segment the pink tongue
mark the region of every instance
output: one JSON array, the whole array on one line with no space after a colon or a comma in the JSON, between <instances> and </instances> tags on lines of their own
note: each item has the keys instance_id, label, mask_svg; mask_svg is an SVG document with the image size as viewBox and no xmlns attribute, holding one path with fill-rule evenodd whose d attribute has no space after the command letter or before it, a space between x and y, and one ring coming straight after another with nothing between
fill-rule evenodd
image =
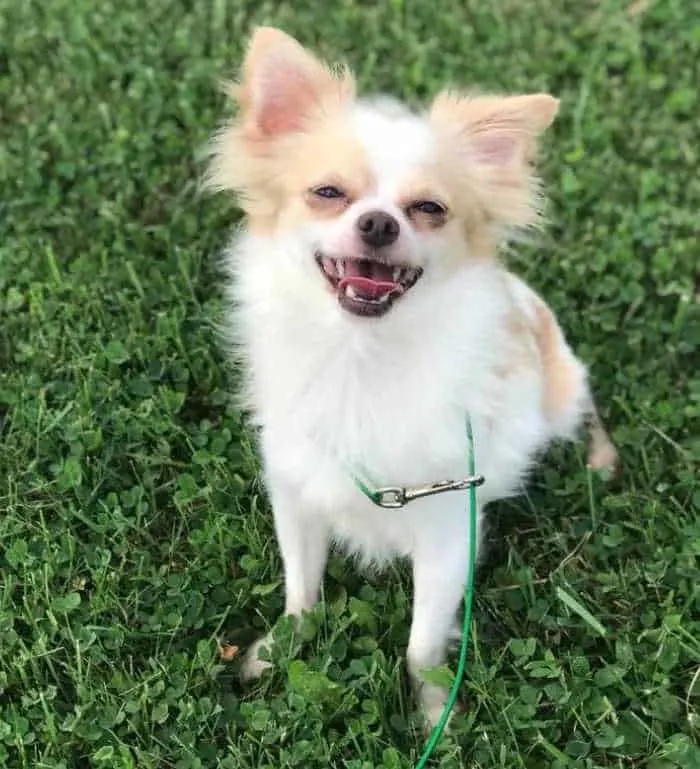
<instances>
[{"instance_id":1,"label":"pink tongue","mask_svg":"<svg viewBox=\"0 0 700 769\"><path fill-rule=\"evenodd\" d=\"M395 290L400 290L399 284L389 281L380 281L357 275L344 277L339 284L339 290L351 285L359 296L375 300Z\"/></svg>"},{"instance_id":2,"label":"pink tongue","mask_svg":"<svg viewBox=\"0 0 700 769\"><path fill-rule=\"evenodd\" d=\"M396 290L401 290L401 286L392 280L393 270L389 265L369 260L362 260L356 261L350 259L345 262L345 273L339 284L339 290L343 290L347 286L352 286L354 290L359 296L367 299L376 300Z\"/></svg>"}]
</instances>

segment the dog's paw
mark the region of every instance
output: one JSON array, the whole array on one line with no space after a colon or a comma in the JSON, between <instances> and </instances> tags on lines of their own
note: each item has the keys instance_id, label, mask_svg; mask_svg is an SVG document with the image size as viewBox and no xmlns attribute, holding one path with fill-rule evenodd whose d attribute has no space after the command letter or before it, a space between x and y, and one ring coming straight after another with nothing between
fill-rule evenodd
<instances>
[{"instance_id":1,"label":"dog's paw","mask_svg":"<svg viewBox=\"0 0 700 769\"><path fill-rule=\"evenodd\" d=\"M619 459L618 453L597 413L594 413L590 420L589 427L589 442L587 464L588 469L599 474L605 480L611 479L618 473Z\"/></svg>"},{"instance_id":2,"label":"dog's paw","mask_svg":"<svg viewBox=\"0 0 700 769\"><path fill-rule=\"evenodd\" d=\"M272 643L271 635L266 635L257 640L247 651L241 669L240 677L245 682L251 682L259 679L264 671L271 668L272 664L268 661L259 658L260 651L264 648L269 649Z\"/></svg>"},{"instance_id":3,"label":"dog's paw","mask_svg":"<svg viewBox=\"0 0 700 769\"><path fill-rule=\"evenodd\" d=\"M440 720L448 698L448 690L434 684L424 683L420 688L419 698L420 698L421 711L424 717L428 729L431 730L437 725ZM444 728L449 729L454 715L454 711L450 711Z\"/></svg>"},{"instance_id":4,"label":"dog's paw","mask_svg":"<svg viewBox=\"0 0 700 769\"><path fill-rule=\"evenodd\" d=\"M587 466L590 470L599 474L605 479L611 478L617 475L619 459L617 450L606 434L597 436L591 443L588 456Z\"/></svg>"}]
</instances>

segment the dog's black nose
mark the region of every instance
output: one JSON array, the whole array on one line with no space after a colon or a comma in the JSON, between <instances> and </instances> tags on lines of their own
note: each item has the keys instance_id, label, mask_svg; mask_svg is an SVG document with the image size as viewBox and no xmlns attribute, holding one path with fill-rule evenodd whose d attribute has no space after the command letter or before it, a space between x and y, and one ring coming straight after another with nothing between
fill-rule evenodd
<instances>
[{"instance_id":1,"label":"dog's black nose","mask_svg":"<svg viewBox=\"0 0 700 769\"><path fill-rule=\"evenodd\" d=\"M363 242L370 246L377 248L390 245L397 240L400 230L400 225L396 218L385 212L379 210L375 210L364 213L357 219L357 227Z\"/></svg>"}]
</instances>

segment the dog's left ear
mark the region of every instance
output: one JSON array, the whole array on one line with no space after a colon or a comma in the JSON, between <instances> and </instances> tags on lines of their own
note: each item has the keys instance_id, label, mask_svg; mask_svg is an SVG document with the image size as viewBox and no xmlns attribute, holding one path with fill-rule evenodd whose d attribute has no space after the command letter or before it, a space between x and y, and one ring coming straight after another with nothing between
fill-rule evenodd
<instances>
[{"instance_id":1,"label":"dog's left ear","mask_svg":"<svg viewBox=\"0 0 700 769\"><path fill-rule=\"evenodd\" d=\"M551 124L558 109L558 100L547 94L538 94L515 96L482 96L468 97L446 92L438 96L432 106L430 114L432 122L459 143L466 161L475 166L490 168L495 171L515 163L529 160L535 138Z\"/></svg>"},{"instance_id":2,"label":"dog's left ear","mask_svg":"<svg viewBox=\"0 0 700 769\"><path fill-rule=\"evenodd\" d=\"M348 99L353 93L353 82L349 72L344 71L337 74L289 35L275 28L261 27L256 29L251 39L244 59L241 83L234 93L242 112L244 130L248 138L265 140L275 138L291 132L302 130L307 119L324 101Z\"/></svg>"}]
</instances>

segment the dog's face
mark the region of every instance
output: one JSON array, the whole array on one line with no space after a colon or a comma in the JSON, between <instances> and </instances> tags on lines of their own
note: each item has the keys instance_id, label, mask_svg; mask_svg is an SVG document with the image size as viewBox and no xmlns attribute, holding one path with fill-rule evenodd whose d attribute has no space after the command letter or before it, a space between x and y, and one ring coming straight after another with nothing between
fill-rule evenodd
<instances>
[{"instance_id":1,"label":"dog's face","mask_svg":"<svg viewBox=\"0 0 700 769\"><path fill-rule=\"evenodd\" d=\"M466 259L491 258L504 231L530 226L537 218L537 183L529 167L533 139L555 116L557 101L548 95L473 98L441 93L426 114L419 115L390 100L357 100L349 72L334 73L283 32L262 28L254 34L244 64L242 81L235 94L241 108L238 120L218 136L211 173L213 185L238 191L252 231L260 235L286 239L311 290L325 291L343 310L360 317L381 317L407 295L445 277Z\"/></svg>"}]
</instances>

